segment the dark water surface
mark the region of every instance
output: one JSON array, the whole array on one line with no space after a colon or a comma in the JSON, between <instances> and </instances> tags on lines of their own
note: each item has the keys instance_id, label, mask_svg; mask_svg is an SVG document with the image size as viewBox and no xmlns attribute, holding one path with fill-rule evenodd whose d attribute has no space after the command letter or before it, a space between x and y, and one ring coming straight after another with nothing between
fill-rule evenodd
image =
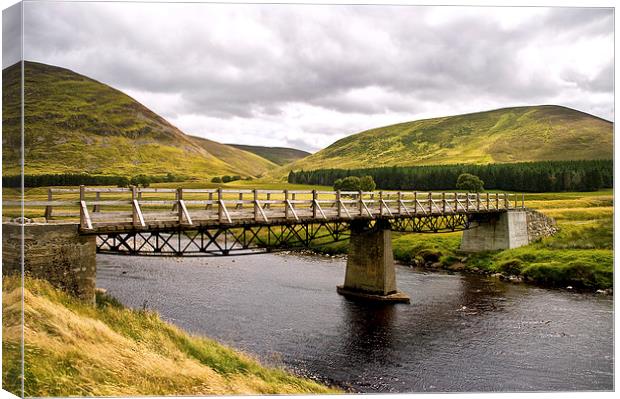
<instances>
[{"instance_id":1,"label":"dark water surface","mask_svg":"<svg viewBox=\"0 0 620 399\"><path fill-rule=\"evenodd\" d=\"M577 390L613 390L613 302L611 297L543 289L506 283L478 276L425 273L397 265L398 288L411 296L412 304L372 305L352 302L338 295L334 288L344 280L345 260L311 256L267 254L224 258L153 258L98 255L97 284L128 306L140 308L144 305L159 312L162 317L191 332L204 334L256 355L265 362L284 366L298 373L363 392L486 391Z\"/></svg>"}]
</instances>

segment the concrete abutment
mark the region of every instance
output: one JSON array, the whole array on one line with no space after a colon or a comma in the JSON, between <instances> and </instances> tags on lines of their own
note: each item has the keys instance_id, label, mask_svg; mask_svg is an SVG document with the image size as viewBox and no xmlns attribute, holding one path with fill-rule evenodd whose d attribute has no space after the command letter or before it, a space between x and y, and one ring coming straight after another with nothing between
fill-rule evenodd
<instances>
[{"instance_id":1,"label":"concrete abutment","mask_svg":"<svg viewBox=\"0 0 620 399\"><path fill-rule=\"evenodd\" d=\"M554 234L557 230L554 220L539 212L529 209L516 209L499 213L487 214L473 214L470 228L463 232L460 250L464 252L476 252L501 250L521 247L541 238Z\"/></svg>"}]
</instances>

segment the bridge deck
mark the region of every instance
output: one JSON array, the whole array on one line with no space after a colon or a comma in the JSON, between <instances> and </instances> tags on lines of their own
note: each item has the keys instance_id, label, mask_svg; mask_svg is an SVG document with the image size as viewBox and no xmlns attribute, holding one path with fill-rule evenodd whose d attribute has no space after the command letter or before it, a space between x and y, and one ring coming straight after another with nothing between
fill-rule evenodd
<instances>
[{"instance_id":1,"label":"bridge deck","mask_svg":"<svg viewBox=\"0 0 620 399\"><path fill-rule=\"evenodd\" d=\"M377 192L274 190L176 189L148 188L108 188L82 186L78 189L49 188L47 201L25 201L24 206L28 208L44 208L45 220L50 223L60 220L79 223L83 232L92 233L179 228L191 229L203 226L270 225L385 218L391 219L441 216L480 213L499 212L523 206L523 197L507 193L405 192L381 191ZM22 206L20 201L4 201L4 206Z\"/></svg>"}]
</instances>

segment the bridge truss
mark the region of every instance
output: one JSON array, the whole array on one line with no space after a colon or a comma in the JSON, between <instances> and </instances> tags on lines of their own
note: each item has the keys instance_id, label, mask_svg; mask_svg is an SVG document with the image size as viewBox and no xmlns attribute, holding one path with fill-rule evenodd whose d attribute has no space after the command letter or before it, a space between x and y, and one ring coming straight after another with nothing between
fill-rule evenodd
<instances>
[{"instance_id":1,"label":"bridge truss","mask_svg":"<svg viewBox=\"0 0 620 399\"><path fill-rule=\"evenodd\" d=\"M345 221L335 221L331 222L311 222L275 225L248 225L237 227L218 226L200 228L196 230L176 229L101 233L97 235L97 252L104 254L152 256L179 256L202 257L253 254L280 250L310 248L320 245L347 240L350 236L350 223ZM456 214L452 215L389 219L392 231L403 232L437 233L463 230L469 228L471 224L468 214ZM368 221L370 229L374 228L377 223L377 219Z\"/></svg>"}]
</instances>

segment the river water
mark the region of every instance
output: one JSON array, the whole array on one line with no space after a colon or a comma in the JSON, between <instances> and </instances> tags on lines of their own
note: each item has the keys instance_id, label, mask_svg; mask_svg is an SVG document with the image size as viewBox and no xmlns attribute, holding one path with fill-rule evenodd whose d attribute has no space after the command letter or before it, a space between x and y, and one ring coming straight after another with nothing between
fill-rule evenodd
<instances>
[{"instance_id":1,"label":"river water","mask_svg":"<svg viewBox=\"0 0 620 399\"><path fill-rule=\"evenodd\" d=\"M601 390L613 390L613 299L608 296L551 290L503 282L482 276L422 272L405 266L397 266L398 288L411 296L411 304L375 305L352 302L338 295L334 287L344 281L345 259L302 255L265 254L247 256L212 258L160 258L108 256L98 255L97 285L130 307L155 309L165 319L191 332L206 335L255 355L266 363L283 366L297 373L358 392L401 392Z\"/></svg>"}]
</instances>

